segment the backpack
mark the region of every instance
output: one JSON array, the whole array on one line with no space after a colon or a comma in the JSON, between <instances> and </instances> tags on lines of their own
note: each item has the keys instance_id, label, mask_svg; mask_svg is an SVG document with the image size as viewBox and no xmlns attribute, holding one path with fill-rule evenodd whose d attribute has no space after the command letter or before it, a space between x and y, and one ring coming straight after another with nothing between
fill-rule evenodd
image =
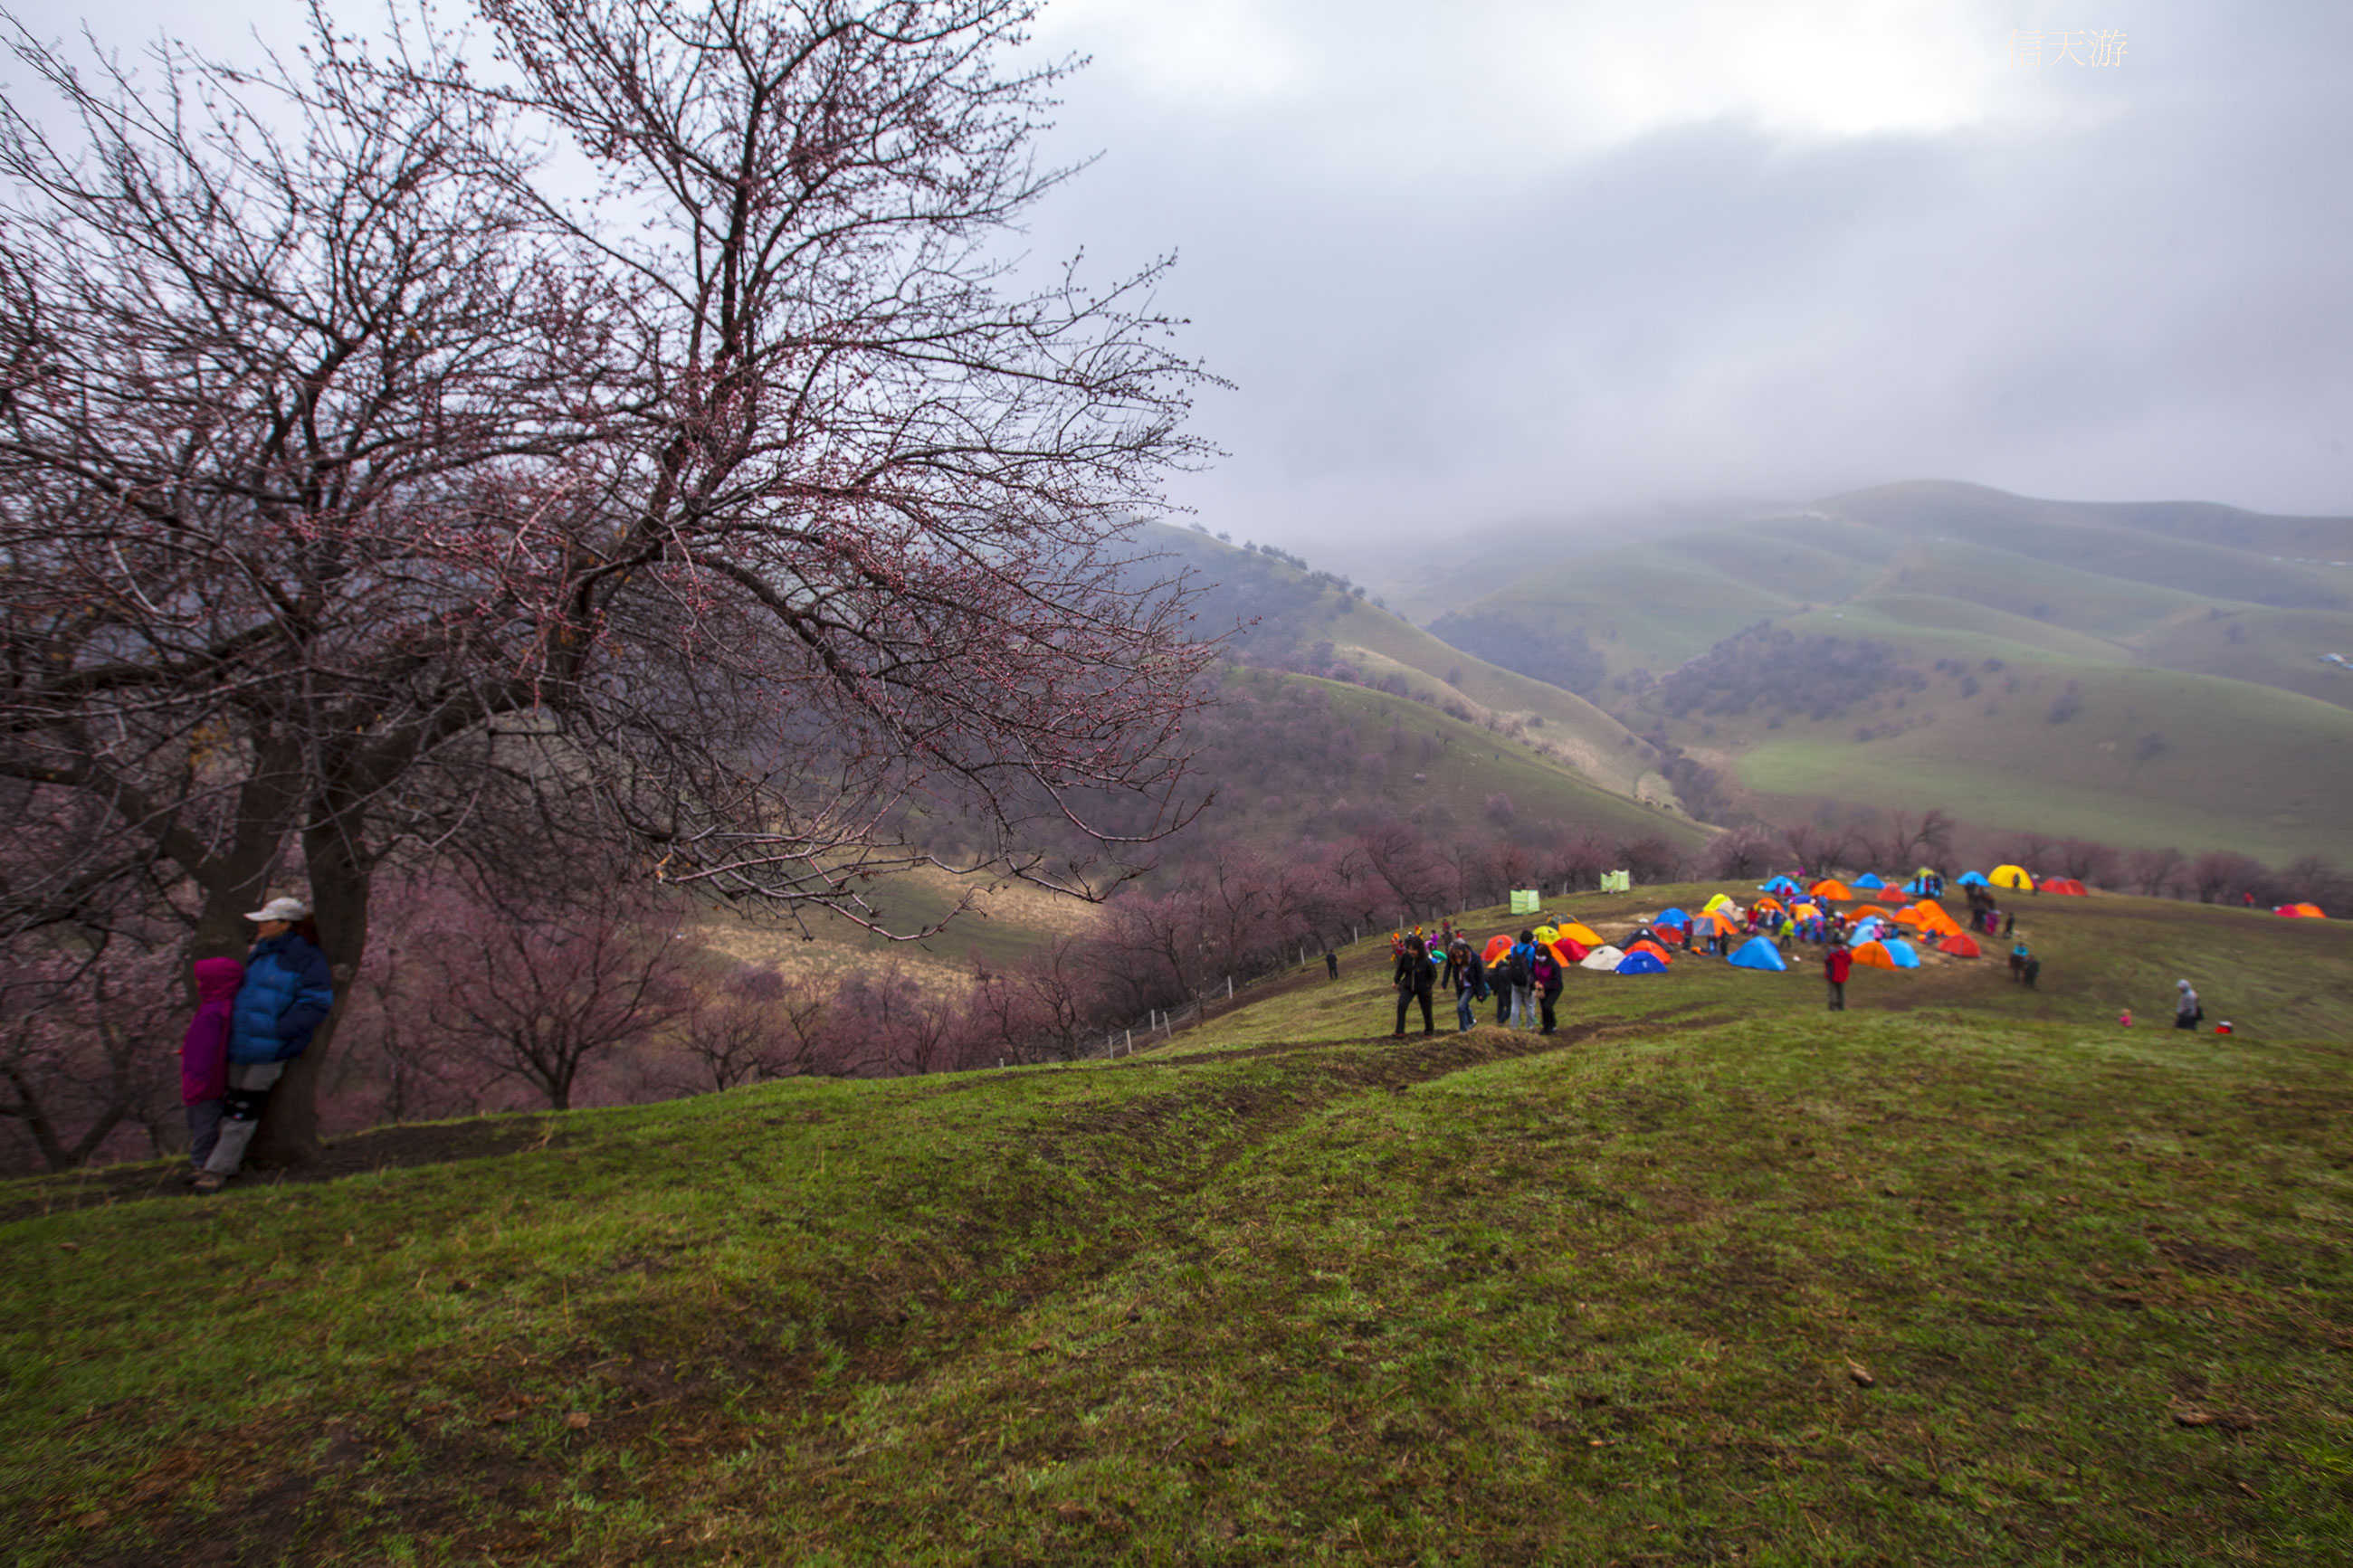
<instances>
[{"instance_id":1,"label":"backpack","mask_svg":"<svg viewBox=\"0 0 2353 1568\"><path fill-rule=\"evenodd\" d=\"M1514 946L1504 962L1504 975L1509 984L1516 988L1529 986L1531 979L1529 955Z\"/></svg>"}]
</instances>

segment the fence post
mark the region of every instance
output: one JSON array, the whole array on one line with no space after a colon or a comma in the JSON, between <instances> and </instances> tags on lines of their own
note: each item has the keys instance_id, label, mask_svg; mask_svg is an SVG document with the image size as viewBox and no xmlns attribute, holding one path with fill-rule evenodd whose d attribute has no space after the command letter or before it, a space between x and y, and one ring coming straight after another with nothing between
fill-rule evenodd
<instances>
[{"instance_id":1,"label":"fence post","mask_svg":"<svg viewBox=\"0 0 2353 1568\"><path fill-rule=\"evenodd\" d=\"M1234 984L1232 978L1229 974L1227 978L1226 994L1229 1001L1232 1000L1234 993Z\"/></svg>"},{"instance_id":2,"label":"fence post","mask_svg":"<svg viewBox=\"0 0 2353 1568\"><path fill-rule=\"evenodd\" d=\"M1127 1054L1133 1056L1133 1031L1131 1026L1125 1032L1125 1042Z\"/></svg>"}]
</instances>

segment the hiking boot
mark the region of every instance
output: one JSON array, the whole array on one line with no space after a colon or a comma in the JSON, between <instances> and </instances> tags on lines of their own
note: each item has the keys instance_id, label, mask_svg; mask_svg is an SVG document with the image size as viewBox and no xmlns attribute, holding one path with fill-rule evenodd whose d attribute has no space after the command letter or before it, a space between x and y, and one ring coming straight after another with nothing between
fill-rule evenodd
<instances>
[{"instance_id":1,"label":"hiking boot","mask_svg":"<svg viewBox=\"0 0 2353 1568\"><path fill-rule=\"evenodd\" d=\"M201 1194L208 1194L219 1192L226 1184L227 1178L216 1173L206 1170L199 1173L190 1184L195 1192Z\"/></svg>"}]
</instances>

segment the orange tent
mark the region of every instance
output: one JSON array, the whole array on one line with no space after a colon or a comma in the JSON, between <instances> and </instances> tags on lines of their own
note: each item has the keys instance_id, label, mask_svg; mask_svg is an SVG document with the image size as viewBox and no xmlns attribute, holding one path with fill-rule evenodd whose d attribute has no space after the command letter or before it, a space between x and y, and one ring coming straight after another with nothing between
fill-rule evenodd
<instances>
[{"instance_id":1,"label":"orange tent","mask_svg":"<svg viewBox=\"0 0 2353 1568\"><path fill-rule=\"evenodd\" d=\"M2275 907L2274 913L2279 916L2288 918L2305 918L2326 919L2325 913L2317 904L2307 902Z\"/></svg>"},{"instance_id":2,"label":"orange tent","mask_svg":"<svg viewBox=\"0 0 2353 1568\"><path fill-rule=\"evenodd\" d=\"M1851 950L1853 963L1892 970L1899 968L1883 943L1874 941L1862 943Z\"/></svg>"},{"instance_id":3,"label":"orange tent","mask_svg":"<svg viewBox=\"0 0 2353 1568\"><path fill-rule=\"evenodd\" d=\"M1491 965L1512 947L1514 939L1507 934L1499 934L1491 938L1483 950L1482 962Z\"/></svg>"},{"instance_id":4,"label":"orange tent","mask_svg":"<svg viewBox=\"0 0 2353 1568\"><path fill-rule=\"evenodd\" d=\"M1965 933L1956 932L1938 944L1939 951L1960 957L1972 958L1982 956L1981 950L1978 944Z\"/></svg>"},{"instance_id":5,"label":"orange tent","mask_svg":"<svg viewBox=\"0 0 2353 1568\"><path fill-rule=\"evenodd\" d=\"M1851 921L1858 921L1867 917L1875 916L1884 920L1893 920L1896 918L1888 909L1871 903L1863 903L1847 913Z\"/></svg>"},{"instance_id":6,"label":"orange tent","mask_svg":"<svg viewBox=\"0 0 2353 1568\"><path fill-rule=\"evenodd\" d=\"M1711 930L1719 936L1728 936L1739 933L1745 927L1720 912L1700 917L1697 931L1703 933Z\"/></svg>"},{"instance_id":7,"label":"orange tent","mask_svg":"<svg viewBox=\"0 0 2353 1568\"><path fill-rule=\"evenodd\" d=\"M2041 885L2041 890L2045 892L2071 896L2087 896L2087 889L2079 879L2068 878L2045 879Z\"/></svg>"},{"instance_id":8,"label":"orange tent","mask_svg":"<svg viewBox=\"0 0 2353 1568\"><path fill-rule=\"evenodd\" d=\"M1757 899L1753 907L1759 910L1774 910L1786 911L1786 906L1769 895Z\"/></svg>"},{"instance_id":9,"label":"orange tent","mask_svg":"<svg viewBox=\"0 0 2353 1568\"><path fill-rule=\"evenodd\" d=\"M1894 913L1892 918L1895 922L1917 926L1926 921L1929 918L1916 908L1906 908Z\"/></svg>"},{"instance_id":10,"label":"orange tent","mask_svg":"<svg viewBox=\"0 0 2353 1568\"><path fill-rule=\"evenodd\" d=\"M1839 901L1845 901L1852 899L1854 895L1847 887L1836 881L1826 879L1813 884L1808 890L1817 898Z\"/></svg>"},{"instance_id":11,"label":"orange tent","mask_svg":"<svg viewBox=\"0 0 2353 1568\"><path fill-rule=\"evenodd\" d=\"M1624 951L1629 953L1639 952L1650 953L1663 964L1672 964L1672 958L1666 949L1654 942L1646 939L1634 943Z\"/></svg>"}]
</instances>

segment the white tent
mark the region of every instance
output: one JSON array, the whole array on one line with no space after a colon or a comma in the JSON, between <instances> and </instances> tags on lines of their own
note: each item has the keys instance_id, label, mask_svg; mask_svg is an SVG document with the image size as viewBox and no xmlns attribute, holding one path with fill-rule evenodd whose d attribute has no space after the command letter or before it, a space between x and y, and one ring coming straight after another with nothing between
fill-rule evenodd
<instances>
[{"instance_id":1,"label":"white tent","mask_svg":"<svg viewBox=\"0 0 2353 1568\"><path fill-rule=\"evenodd\" d=\"M1580 966L1588 969L1601 971L1614 971L1624 956L1623 951L1612 945L1605 944L1591 950L1580 963Z\"/></svg>"}]
</instances>

